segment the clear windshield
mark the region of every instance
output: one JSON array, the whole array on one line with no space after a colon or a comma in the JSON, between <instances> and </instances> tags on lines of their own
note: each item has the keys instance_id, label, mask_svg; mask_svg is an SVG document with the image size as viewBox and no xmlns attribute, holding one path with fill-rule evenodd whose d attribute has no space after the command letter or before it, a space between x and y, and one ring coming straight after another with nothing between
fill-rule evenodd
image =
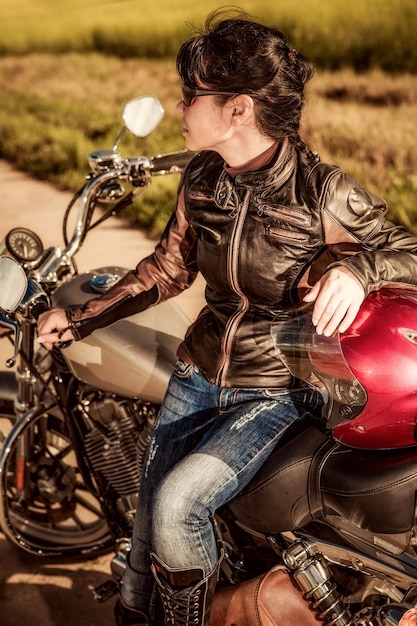
<instances>
[{"instance_id":1,"label":"clear windshield","mask_svg":"<svg viewBox=\"0 0 417 626\"><path fill-rule=\"evenodd\" d=\"M343 354L341 336L337 332L331 337L325 337L317 334L312 323L312 304L301 304L281 313L272 325L271 332L277 356L285 365L294 377L304 381L311 385L321 389L327 399L324 411L324 417L329 428L343 421L351 419L360 413L366 403L366 392L354 375L346 362Z\"/></svg>"}]
</instances>

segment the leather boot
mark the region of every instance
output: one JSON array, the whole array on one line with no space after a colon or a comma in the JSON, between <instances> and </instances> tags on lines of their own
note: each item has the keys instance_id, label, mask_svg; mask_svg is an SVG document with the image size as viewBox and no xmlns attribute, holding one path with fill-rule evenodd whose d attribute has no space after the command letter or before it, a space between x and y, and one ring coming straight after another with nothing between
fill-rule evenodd
<instances>
[{"instance_id":1,"label":"leather boot","mask_svg":"<svg viewBox=\"0 0 417 626\"><path fill-rule=\"evenodd\" d=\"M214 573L204 578L203 570L198 568L182 571L171 569L154 554L151 554L152 570L160 592L165 615L165 626L208 626L214 592L217 582L220 559Z\"/></svg>"},{"instance_id":2,"label":"leather boot","mask_svg":"<svg viewBox=\"0 0 417 626\"><path fill-rule=\"evenodd\" d=\"M128 608L124 606L119 598L116 603L114 609L114 614L116 626L151 626L149 621L145 614L140 611Z\"/></svg>"}]
</instances>

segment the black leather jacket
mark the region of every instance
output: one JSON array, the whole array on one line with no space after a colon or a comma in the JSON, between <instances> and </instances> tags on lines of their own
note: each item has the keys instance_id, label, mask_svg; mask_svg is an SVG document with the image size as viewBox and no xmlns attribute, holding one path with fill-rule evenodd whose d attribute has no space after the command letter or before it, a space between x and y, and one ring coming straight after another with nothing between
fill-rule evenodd
<instances>
[{"instance_id":1,"label":"black leather jacket","mask_svg":"<svg viewBox=\"0 0 417 626\"><path fill-rule=\"evenodd\" d=\"M178 354L197 366L210 381L227 387L284 388L291 384L290 374L276 358L270 334L271 322L290 306L298 302L307 289L317 281L323 272L334 264L343 264L359 279L366 293L385 286L417 285L417 238L386 220L386 203L366 190L339 168L322 163L286 144L268 169L237 175L234 180L226 171L218 153L204 152L196 156L188 166L181 181L177 207L154 253L145 259L102 297L89 301L83 308L68 311L68 318L78 340L94 330L167 299L189 286L199 270L206 280L206 306L188 330Z\"/></svg>"}]
</instances>

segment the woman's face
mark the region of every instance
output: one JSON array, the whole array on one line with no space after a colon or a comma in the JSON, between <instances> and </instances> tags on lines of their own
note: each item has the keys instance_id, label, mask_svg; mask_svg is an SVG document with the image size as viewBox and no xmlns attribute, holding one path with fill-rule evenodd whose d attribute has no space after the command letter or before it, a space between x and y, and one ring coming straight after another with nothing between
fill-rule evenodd
<instances>
[{"instance_id":1,"label":"woman's face","mask_svg":"<svg viewBox=\"0 0 417 626\"><path fill-rule=\"evenodd\" d=\"M233 105L231 100L220 106L216 104L216 96L212 95L205 95L196 97L190 106L186 106L182 100L177 105L177 109L182 117L182 133L185 139L185 145L190 151L213 150L222 155L227 148L227 144L233 134L233 128L231 121Z\"/></svg>"}]
</instances>

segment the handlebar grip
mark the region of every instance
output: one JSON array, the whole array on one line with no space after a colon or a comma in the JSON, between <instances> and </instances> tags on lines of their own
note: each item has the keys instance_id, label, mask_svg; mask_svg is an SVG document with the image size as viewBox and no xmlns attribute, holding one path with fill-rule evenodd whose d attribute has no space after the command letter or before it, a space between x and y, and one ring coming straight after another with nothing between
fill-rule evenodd
<instances>
[{"instance_id":1,"label":"handlebar grip","mask_svg":"<svg viewBox=\"0 0 417 626\"><path fill-rule=\"evenodd\" d=\"M152 157L152 167L151 172L152 174L173 173L181 173L183 170L193 157L195 154L186 151Z\"/></svg>"},{"instance_id":2,"label":"handlebar grip","mask_svg":"<svg viewBox=\"0 0 417 626\"><path fill-rule=\"evenodd\" d=\"M46 299L40 299L32 305L31 309L31 313L34 319L38 320L39 316L46 311L50 310L50 306ZM60 341L55 343L53 347L60 349L64 349L70 346L73 342L73 340L67 340L65 341ZM60 332L59 334L63 334L67 329L63 329L65 330Z\"/></svg>"},{"instance_id":3,"label":"handlebar grip","mask_svg":"<svg viewBox=\"0 0 417 626\"><path fill-rule=\"evenodd\" d=\"M74 340L70 339L69 340L61 341L54 343L54 347L61 350L66 348L70 346L73 342L73 341ZM69 328L66 328L58 332L58 338L60 339L61 337Z\"/></svg>"},{"instance_id":4,"label":"handlebar grip","mask_svg":"<svg viewBox=\"0 0 417 626\"><path fill-rule=\"evenodd\" d=\"M73 341L71 340L66 340L68 341L61 342L57 342L54 347L55 347L61 350L66 348L72 345Z\"/></svg>"},{"instance_id":5,"label":"handlebar grip","mask_svg":"<svg viewBox=\"0 0 417 626\"><path fill-rule=\"evenodd\" d=\"M39 299L31 305L31 313L34 319L38 320L39 316L43 313L50 309L50 306L47 300L41 299Z\"/></svg>"}]
</instances>

